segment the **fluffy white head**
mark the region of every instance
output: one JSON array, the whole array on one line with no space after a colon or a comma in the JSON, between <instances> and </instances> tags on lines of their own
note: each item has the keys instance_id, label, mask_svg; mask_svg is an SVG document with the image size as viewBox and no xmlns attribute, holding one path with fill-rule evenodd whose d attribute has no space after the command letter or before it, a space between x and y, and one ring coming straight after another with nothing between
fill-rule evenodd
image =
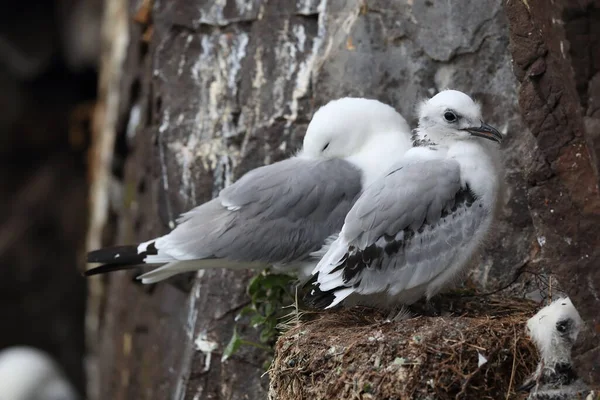
<instances>
[{"instance_id":1,"label":"fluffy white head","mask_svg":"<svg viewBox=\"0 0 600 400\"><path fill-rule=\"evenodd\" d=\"M331 101L319 109L314 115L307 129L303 144L303 154L313 157L334 158L344 158L360 152L374 136L388 136L405 145L410 129L405 119L392 107L376 100L360 98L353 98L347 97Z\"/></svg>"},{"instance_id":2,"label":"fluffy white head","mask_svg":"<svg viewBox=\"0 0 600 400\"><path fill-rule=\"evenodd\" d=\"M55 362L46 354L36 349L28 347L11 347L0 352L0 399L21 400L77 400L78 396L72 386L64 377Z\"/></svg>"},{"instance_id":3,"label":"fluffy white head","mask_svg":"<svg viewBox=\"0 0 600 400\"><path fill-rule=\"evenodd\" d=\"M502 135L495 129L483 122L480 105L472 100L468 95L456 90L446 90L439 93L430 99L423 102L418 108L419 120L419 126L417 130L417 137L421 142L445 145L460 140L477 140L488 139L498 142L502 141Z\"/></svg>"},{"instance_id":4,"label":"fluffy white head","mask_svg":"<svg viewBox=\"0 0 600 400\"><path fill-rule=\"evenodd\" d=\"M553 364L557 362L566 362L570 361L571 353L571 349L579 333L583 326L583 321L569 298L560 298L549 305L541 309L538 313L528 320L527 327L529 334L540 352L542 358L546 364Z\"/></svg>"},{"instance_id":5,"label":"fluffy white head","mask_svg":"<svg viewBox=\"0 0 600 400\"><path fill-rule=\"evenodd\" d=\"M351 162L363 171L363 183L367 184L371 182L388 169L394 161L411 147L411 133L409 125L403 117L392 107L376 100L348 97L332 101L319 109L314 115L308 127L304 141L301 156L313 158L344 158Z\"/></svg>"}]
</instances>

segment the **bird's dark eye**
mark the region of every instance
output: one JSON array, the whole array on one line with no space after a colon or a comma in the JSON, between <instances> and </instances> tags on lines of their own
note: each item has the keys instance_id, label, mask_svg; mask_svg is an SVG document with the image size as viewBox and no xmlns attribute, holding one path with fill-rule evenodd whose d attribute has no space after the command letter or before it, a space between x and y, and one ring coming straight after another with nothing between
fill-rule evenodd
<instances>
[{"instance_id":1,"label":"bird's dark eye","mask_svg":"<svg viewBox=\"0 0 600 400\"><path fill-rule=\"evenodd\" d=\"M329 146L330 143L329 142L326 144L325 145L322 149L322 152L326 150Z\"/></svg>"},{"instance_id":2,"label":"bird's dark eye","mask_svg":"<svg viewBox=\"0 0 600 400\"><path fill-rule=\"evenodd\" d=\"M446 121L450 122L454 122L458 119L457 115L453 112L449 111L447 111L444 113L444 117Z\"/></svg>"},{"instance_id":3,"label":"bird's dark eye","mask_svg":"<svg viewBox=\"0 0 600 400\"><path fill-rule=\"evenodd\" d=\"M571 326L571 320L569 319L565 319L567 320L562 320L557 322L556 324L556 328L559 333L565 333Z\"/></svg>"}]
</instances>

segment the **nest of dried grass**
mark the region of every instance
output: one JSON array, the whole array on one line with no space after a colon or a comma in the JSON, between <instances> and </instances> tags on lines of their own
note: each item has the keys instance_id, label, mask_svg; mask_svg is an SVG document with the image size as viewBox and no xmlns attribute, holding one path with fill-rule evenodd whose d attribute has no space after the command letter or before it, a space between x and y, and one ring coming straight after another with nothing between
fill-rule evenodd
<instances>
[{"instance_id":1,"label":"nest of dried grass","mask_svg":"<svg viewBox=\"0 0 600 400\"><path fill-rule=\"evenodd\" d=\"M269 396L272 400L331 399L493 399L519 398L513 391L535 368L538 360L537 351L526 335L524 327L527 319L533 315L537 307L536 303L528 301L493 297L467 298L449 295L440 297L420 311L434 309L442 313L437 316L420 316L397 322L390 322L385 315L373 310L362 308L314 314L310 321L300 322L281 336L277 343L275 359L270 372L271 384Z\"/></svg>"}]
</instances>

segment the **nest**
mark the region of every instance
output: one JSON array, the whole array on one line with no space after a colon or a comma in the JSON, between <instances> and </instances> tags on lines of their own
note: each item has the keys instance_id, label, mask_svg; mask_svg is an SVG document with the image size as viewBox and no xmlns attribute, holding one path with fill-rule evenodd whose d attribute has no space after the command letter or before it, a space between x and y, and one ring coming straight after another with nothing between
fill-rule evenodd
<instances>
[{"instance_id":1,"label":"nest","mask_svg":"<svg viewBox=\"0 0 600 400\"><path fill-rule=\"evenodd\" d=\"M359 308L314 314L312 320L299 323L281 336L276 345L276 355L270 372L271 384L269 396L271 400L328 399L490 399L523 398L514 393L514 389L532 373L538 362L538 352L525 334L525 322L536 312L537 304L529 301L491 297L468 297L438 296L435 303L416 308L420 316L392 323L381 313L371 309ZM430 309L435 309L439 315L431 315Z\"/></svg>"}]
</instances>

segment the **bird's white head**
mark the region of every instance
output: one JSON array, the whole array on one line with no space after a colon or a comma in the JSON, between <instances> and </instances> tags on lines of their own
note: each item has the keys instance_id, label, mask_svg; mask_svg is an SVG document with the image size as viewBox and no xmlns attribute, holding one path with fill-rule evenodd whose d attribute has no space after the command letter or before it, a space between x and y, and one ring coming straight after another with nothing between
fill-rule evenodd
<instances>
[{"instance_id":1,"label":"bird's white head","mask_svg":"<svg viewBox=\"0 0 600 400\"><path fill-rule=\"evenodd\" d=\"M538 313L528 320L527 327L529 334L540 352L542 358L546 364L553 364L559 362L566 362L570 361L572 347L578 336L583 326L583 321L569 298L560 298L549 305L541 309Z\"/></svg>"},{"instance_id":2,"label":"bird's white head","mask_svg":"<svg viewBox=\"0 0 600 400\"><path fill-rule=\"evenodd\" d=\"M410 129L405 119L392 107L376 100L361 98L347 97L331 101L319 109L314 115L307 129L303 144L302 155L313 158L346 158L354 155L364 150L373 141L384 136L387 148L401 148L405 151L410 145Z\"/></svg>"},{"instance_id":3,"label":"bird's white head","mask_svg":"<svg viewBox=\"0 0 600 400\"><path fill-rule=\"evenodd\" d=\"M414 140L419 144L427 144L448 145L458 140L480 140L484 138L500 143L503 137L496 129L484 123L482 119L480 105L463 92L452 90L444 90L421 104L418 111L419 117L419 125Z\"/></svg>"}]
</instances>

